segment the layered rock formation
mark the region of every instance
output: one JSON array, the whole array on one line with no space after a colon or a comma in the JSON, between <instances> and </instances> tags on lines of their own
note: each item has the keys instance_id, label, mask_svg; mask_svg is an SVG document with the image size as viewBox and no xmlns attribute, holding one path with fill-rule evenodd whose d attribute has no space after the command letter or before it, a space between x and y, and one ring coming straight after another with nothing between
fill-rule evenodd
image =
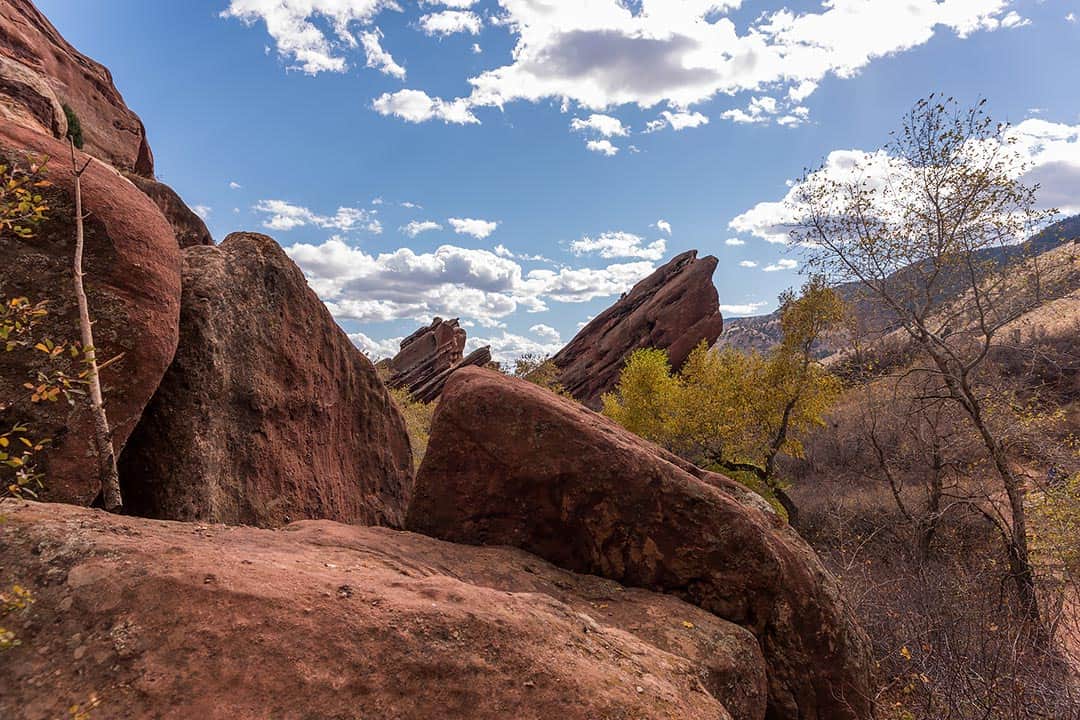
<instances>
[{"instance_id":1,"label":"layered rock formation","mask_svg":"<svg viewBox=\"0 0 1080 720\"><path fill-rule=\"evenodd\" d=\"M406 527L453 542L516 546L567 569L609 578L626 585L671 593L755 633L767 664L770 719L829 720L869 718L871 661L868 642L842 601L837 584L798 535L759 503L751 503L733 481L679 462L602 417L534 385L487 370L465 369L451 377L433 419L429 448L421 466Z\"/></svg>"},{"instance_id":2,"label":"layered rock formation","mask_svg":"<svg viewBox=\"0 0 1080 720\"><path fill-rule=\"evenodd\" d=\"M160 518L275 526L306 517L370 524L401 525L412 482L411 455L403 420L370 362L354 347L306 282L302 272L270 237L248 233L233 233L218 246L193 246L184 250L179 349L121 460L121 481L127 509L134 514Z\"/></svg>"},{"instance_id":3,"label":"layered rock formation","mask_svg":"<svg viewBox=\"0 0 1080 720\"><path fill-rule=\"evenodd\" d=\"M484 346L474 351L454 365L430 377L413 387L410 391L411 396L417 401L427 403L433 402L439 398L448 379L459 369L471 367L485 367L493 361L490 351L490 346Z\"/></svg>"},{"instance_id":4,"label":"layered rock formation","mask_svg":"<svg viewBox=\"0 0 1080 720\"><path fill-rule=\"evenodd\" d=\"M561 570L518 550L459 547L405 532L308 520L280 531L174 523L121 517L71 507L4 501L0 503L0 563L37 598L25 622L12 615L4 623L17 632L23 644L5 652L5 685L0 697L0 717L36 719L67 716L69 706L99 697L93 717L174 719L327 718L590 720L599 718L761 720L765 712L765 670L752 635L680 600Z\"/></svg>"},{"instance_id":5,"label":"layered rock formation","mask_svg":"<svg viewBox=\"0 0 1080 720\"><path fill-rule=\"evenodd\" d=\"M560 384L575 398L596 410L600 407L602 394L613 390L627 358L636 349L649 347L667 349L673 367L679 368L696 345L704 340L711 345L722 332L723 322L718 305L718 293L711 279L718 260L711 256L699 259L695 250L677 256L633 287L631 291L585 326L552 360L559 370Z\"/></svg>"},{"instance_id":6,"label":"layered rock formation","mask_svg":"<svg viewBox=\"0 0 1080 720\"><path fill-rule=\"evenodd\" d=\"M177 342L180 293L180 252L171 228L153 202L114 169L96 160L91 162L82 177L82 203L86 218L84 270L99 359L104 360L123 355L102 373L114 446L121 449L173 357ZM61 343L79 340L77 307L72 282L72 256L75 238L73 180L68 145L36 130L3 121L0 125L0 162L16 162L26 168L27 154L51 158L46 168L52 186L41 190L49 207L46 219L29 239L16 238L10 233L0 233L0 252L4 259L0 298L27 297L33 302L48 301L49 316L39 333ZM86 401L31 404L21 386L46 365L42 353L28 350L0 354L0 397L17 400L0 414L0 422L9 427L16 421L27 423L38 437L52 438L52 445L42 457L40 469L48 476L46 498L87 505L99 494L91 447L92 421ZM71 375L80 373L82 366L60 367ZM90 158L77 152L80 166ZM2 25L9 32L21 28Z\"/></svg>"},{"instance_id":7,"label":"layered rock formation","mask_svg":"<svg viewBox=\"0 0 1080 720\"><path fill-rule=\"evenodd\" d=\"M467 357L463 355L467 337L465 329L460 327L457 319L447 320L436 317L430 325L419 329L400 342L400 353L382 365L390 373L387 383L390 387L407 389L413 398L422 402L432 402L438 398L447 379L459 367L484 366L491 362L490 346L486 346L476 350Z\"/></svg>"},{"instance_id":8,"label":"layered rock formation","mask_svg":"<svg viewBox=\"0 0 1080 720\"><path fill-rule=\"evenodd\" d=\"M392 387L410 389L455 365L463 359L466 340L466 330L460 327L458 319L444 320L436 316L430 325L419 329L401 341L400 350L387 364L390 373L388 384Z\"/></svg>"},{"instance_id":9,"label":"layered rock formation","mask_svg":"<svg viewBox=\"0 0 1080 720\"><path fill-rule=\"evenodd\" d=\"M37 129L55 137L65 137L68 123L61 106L67 105L76 113L84 132L86 152L118 168L149 177L153 176L153 158L141 120L126 104L114 85L109 71L71 46L29 0L0 0L0 119Z\"/></svg>"}]
</instances>

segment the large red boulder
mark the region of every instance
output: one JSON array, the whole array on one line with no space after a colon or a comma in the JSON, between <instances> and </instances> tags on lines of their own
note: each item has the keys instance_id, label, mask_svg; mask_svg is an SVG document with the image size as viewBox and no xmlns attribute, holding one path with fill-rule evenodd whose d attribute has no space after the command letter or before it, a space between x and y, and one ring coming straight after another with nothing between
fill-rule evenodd
<instances>
[{"instance_id":1,"label":"large red boulder","mask_svg":"<svg viewBox=\"0 0 1080 720\"><path fill-rule=\"evenodd\" d=\"M420 468L407 522L409 529L453 542L516 546L572 571L599 575L627 585L670 593L750 630L757 638L768 665L770 719L826 720L863 719L871 716L871 661L868 641L840 594L838 584L798 535L762 504L748 501L733 481L692 469L586 408L532 384L486 370L466 368L451 376L434 416L427 453Z\"/></svg>"},{"instance_id":2,"label":"large red boulder","mask_svg":"<svg viewBox=\"0 0 1080 720\"><path fill-rule=\"evenodd\" d=\"M177 344L180 292L180 252L171 228L155 204L112 167L77 152L79 166L90 160L82 179L82 197L85 219L85 281L99 359L123 356L102 372L107 412L116 449L122 448L172 359ZM41 190L49 207L46 220L28 240L0 231L0 256L5 260L0 279L0 298L26 297L34 302L47 300L49 315L39 333L61 343L79 340L79 323L72 279L72 264L75 238L73 176L68 145L49 136L11 123L0 123L0 163L27 165L27 154L49 158L46 176L53 186ZM27 423L35 437L51 438L51 446L39 457L46 480L45 498L89 505L99 493L91 440L93 424L87 403L80 397L75 403L30 403L23 386L37 370L59 367L45 361L42 353L28 350L0 354L0 397L14 402L0 408L0 423L6 428L17 422ZM82 367L60 367L70 374L78 374Z\"/></svg>"},{"instance_id":3,"label":"large red boulder","mask_svg":"<svg viewBox=\"0 0 1080 720\"><path fill-rule=\"evenodd\" d=\"M565 347L551 358L559 372L559 382L573 397L595 409L601 407L603 394L613 390L626 360L634 350L642 348L666 349L673 367L680 368L695 346L703 340L712 345L721 334L723 327L717 291L711 279L718 262L714 256L697 259L697 251L692 250L677 256L636 285L613 305L595 317Z\"/></svg>"},{"instance_id":4,"label":"large red boulder","mask_svg":"<svg viewBox=\"0 0 1080 720\"><path fill-rule=\"evenodd\" d=\"M306 520L279 531L147 520L64 506L0 501L0 561L6 576L32 591L35 601L26 612L3 618L22 644L4 653L0 717L45 720L68 715L68 707L99 699L91 717L229 720L355 719L582 720L762 720L765 713L765 666L752 634L673 597L621 586L607 579L570 573L516 549L459 546L400 531Z\"/></svg>"},{"instance_id":5,"label":"large red boulder","mask_svg":"<svg viewBox=\"0 0 1080 720\"><path fill-rule=\"evenodd\" d=\"M319 518L366 524L401 525L412 484L412 458L403 419L368 359L356 349L306 282L302 273L272 238L252 233L233 233L218 246L194 246L184 249L179 349L120 461L121 483L129 512L156 518L277 526L296 519Z\"/></svg>"},{"instance_id":6,"label":"large red boulder","mask_svg":"<svg viewBox=\"0 0 1080 720\"><path fill-rule=\"evenodd\" d=\"M118 168L153 177L153 158L141 120L126 104L114 85L108 69L79 52L65 40L30 0L0 0L0 120L31 126L56 137L64 137L68 125L61 106L67 105L74 111L82 127L86 152Z\"/></svg>"}]
</instances>

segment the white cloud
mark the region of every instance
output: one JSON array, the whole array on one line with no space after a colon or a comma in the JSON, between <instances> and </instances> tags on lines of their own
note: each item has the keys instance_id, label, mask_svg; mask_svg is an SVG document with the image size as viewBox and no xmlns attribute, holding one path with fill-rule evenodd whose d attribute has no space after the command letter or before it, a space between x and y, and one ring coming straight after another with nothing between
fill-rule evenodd
<instances>
[{"instance_id":1,"label":"white cloud","mask_svg":"<svg viewBox=\"0 0 1080 720\"><path fill-rule=\"evenodd\" d=\"M298 227L313 226L345 232L357 230L365 230L377 234L382 233L382 225L372 212L361 208L339 207L334 215L320 215L307 208L284 201L271 199L259 201L254 207L255 211L270 216L262 223L265 228L280 231L288 231Z\"/></svg>"},{"instance_id":2,"label":"white cloud","mask_svg":"<svg viewBox=\"0 0 1080 720\"><path fill-rule=\"evenodd\" d=\"M590 140L585 143L588 150L599 153L609 157L617 154L620 149L609 141L605 139L601 140Z\"/></svg>"},{"instance_id":3,"label":"white cloud","mask_svg":"<svg viewBox=\"0 0 1080 720\"><path fill-rule=\"evenodd\" d=\"M561 343L561 334L554 328L544 324L537 324L530 327L530 332L542 341L553 344L557 343Z\"/></svg>"},{"instance_id":4,"label":"white cloud","mask_svg":"<svg viewBox=\"0 0 1080 720\"><path fill-rule=\"evenodd\" d=\"M1075 23L1078 21L1077 15L1073 12L1069 12L1065 17L1066 22Z\"/></svg>"},{"instance_id":5,"label":"white cloud","mask_svg":"<svg viewBox=\"0 0 1080 720\"><path fill-rule=\"evenodd\" d=\"M437 118L453 122L475 122L470 112L477 107L502 107L514 101L537 102L552 100L599 112L630 103L646 109L664 104L673 116L694 115L688 109L719 94L760 93L766 89L794 105L806 100L826 76L849 78L875 60L922 46L942 32L964 38L975 32L1017 28L1030 22L1010 9L1011 0L836 0L806 5L807 11L765 10L747 23L742 17L737 25L729 15L745 4L740 0L587 0L498 0L502 10L495 22L517 38L509 63L468 78L472 92L455 100L430 99L429 105L452 108L453 121L446 111L391 113L416 123ZM252 24L262 20L279 54L293 67L309 73L346 71L348 54L361 47L352 30L378 31L375 23L383 12L402 10L397 0L232 0L221 16ZM448 8L422 16L421 27L432 33L479 32L481 20L467 0L425 4ZM797 116L778 105L775 115L790 125ZM389 66L377 61L373 64L384 72ZM663 120L673 127L681 120ZM754 112L740 109L749 118Z\"/></svg>"},{"instance_id":6,"label":"white cloud","mask_svg":"<svg viewBox=\"0 0 1080 720\"><path fill-rule=\"evenodd\" d=\"M782 258L775 263L767 266L762 270L765 272L772 272L796 269L799 264L794 259Z\"/></svg>"},{"instance_id":7,"label":"white cloud","mask_svg":"<svg viewBox=\"0 0 1080 720\"><path fill-rule=\"evenodd\" d=\"M428 220L429 221L412 221L401 228L401 231L409 237L414 238L418 235L424 232L443 229L442 225L436 222Z\"/></svg>"},{"instance_id":8,"label":"white cloud","mask_svg":"<svg viewBox=\"0 0 1080 720\"><path fill-rule=\"evenodd\" d=\"M482 19L476 14L472 12L456 10L446 10L426 15L421 17L419 23L422 30L428 35L446 36L452 34L465 32L474 35L480 34L482 26Z\"/></svg>"},{"instance_id":9,"label":"white cloud","mask_svg":"<svg viewBox=\"0 0 1080 720\"><path fill-rule=\"evenodd\" d=\"M422 206L416 203L409 201L405 201L400 203L401 207L409 209L422 209Z\"/></svg>"},{"instance_id":10,"label":"white cloud","mask_svg":"<svg viewBox=\"0 0 1080 720\"><path fill-rule=\"evenodd\" d=\"M487 327L497 326L501 319L518 311L537 312L546 310L548 301L578 303L622 293L655 269L651 261L619 263L602 268L535 269L526 273L517 262L489 251L443 245L432 252L418 253L408 248L374 255L349 245L338 236L318 245L299 243L286 248L286 252L304 270L309 282L337 318L370 322L409 319L426 322L434 315L467 318Z\"/></svg>"},{"instance_id":11,"label":"white cloud","mask_svg":"<svg viewBox=\"0 0 1080 720\"><path fill-rule=\"evenodd\" d=\"M740 246L745 245L745 241L741 239L737 238L729 238L725 240L725 245L730 246Z\"/></svg>"},{"instance_id":12,"label":"white cloud","mask_svg":"<svg viewBox=\"0 0 1080 720\"><path fill-rule=\"evenodd\" d=\"M745 268L754 268L758 267L758 263L754 261L746 260L739 262L739 266Z\"/></svg>"},{"instance_id":13,"label":"white cloud","mask_svg":"<svg viewBox=\"0 0 1080 720\"><path fill-rule=\"evenodd\" d=\"M381 45L382 31L376 28L371 31L365 31L360 34L360 40L366 55L366 66L377 70L393 77L404 80L407 75L405 69L395 61L391 54L383 49Z\"/></svg>"},{"instance_id":14,"label":"white cloud","mask_svg":"<svg viewBox=\"0 0 1080 720\"><path fill-rule=\"evenodd\" d=\"M490 236L497 228L499 222L470 218L455 218L451 217L448 221L455 233L469 235L478 239L484 239Z\"/></svg>"},{"instance_id":15,"label":"white cloud","mask_svg":"<svg viewBox=\"0 0 1080 720\"><path fill-rule=\"evenodd\" d=\"M768 306L768 302L763 301L761 302L753 302L742 304L731 304L727 305L723 304L719 305L721 312L726 315L733 315L742 316L758 314L760 310Z\"/></svg>"},{"instance_id":16,"label":"white cloud","mask_svg":"<svg viewBox=\"0 0 1080 720\"><path fill-rule=\"evenodd\" d=\"M345 56L347 50L356 48L358 43L349 29L350 24L368 24L385 9L400 9L394 0L231 0L229 6L221 13L221 17L239 19L249 26L262 19L279 55L292 63L289 67L310 74L322 72L344 72L348 66ZM327 22L333 32L329 35L318 26L316 20Z\"/></svg>"},{"instance_id":17,"label":"white cloud","mask_svg":"<svg viewBox=\"0 0 1080 720\"><path fill-rule=\"evenodd\" d=\"M621 258L641 258L649 260L659 260L663 258L666 250L666 243L665 239L659 239L645 246L643 237L628 232L616 231L614 232L605 232L595 238L584 236L580 239L572 241L570 245L570 251L575 255L581 255L595 253L604 259Z\"/></svg>"},{"instance_id":18,"label":"white cloud","mask_svg":"<svg viewBox=\"0 0 1080 720\"><path fill-rule=\"evenodd\" d=\"M745 110L736 108L723 112L720 116L737 123L767 123L779 112L779 107L775 98L766 96L761 97L752 97Z\"/></svg>"},{"instance_id":19,"label":"white cloud","mask_svg":"<svg viewBox=\"0 0 1080 720\"><path fill-rule=\"evenodd\" d=\"M242 188L242 185L234 181L230 181L228 185L230 189L237 190Z\"/></svg>"},{"instance_id":20,"label":"white cloud","mask_svg":"<svg viewBox=\"0 0 1080 720\"><path fill-rule=\"evenodd\" d=\"M607 115L593 113L585 119L575 118L570 122L570 128L575 131L594 131L606 137L621 136L627 136L630 130L618 118Z\"/></svg>"},{"instance_id":21,"label":"white cloud","mask_svg":"<svg viewBox=\"0 0 1080 720\"><path fill-rule=\"evenodd\" d=\"M435 97L431 97L422 91L407 89L391 93L384 93L373 101L372 106L378 113L387 116L392 115L413 123L419 123L438 118L448 124L476 124L480 122L471 112L467 101L463 99L448 101Z\"/></svg>"},{"instance_id":22,"label":"white cloud","mask_svg":"<svg viewBox=\"0 0 1080 720\"><path fill-rule=\"evenodd\" d=\"M195 205L190 208L199 217L204 220L208 219L208 218L212 212L212 208L208 206L204 205Z\"/></svg>"},{"instance_id":23,"label":"white cloud","mask_svg":"<svg viewBox=\"0 0 1080 720\"><path fill-rule=\"evenodd\" d=\"M362 332L349 333L348 336L355 346L363 352L373 361L377 361L381 359L394 357L400 349L400 343L403 337L395 337L382 340L374 340Z\"/></svg>"},{"instance_id":24,"label":"white cloud","mask_svg":"<svg viewBox=\"0 0 1080 720\"><path fill-rule=\"evenodd\" d=\"M1068 214L1080 212L1080 126L1051 122L1038 118L1029 118L1009 130L1012 147L1028 167L1023 179L1026 184L1039 184L1038 200L1042 207L1055 207ZM785 243L799 214L796 201L800 187L790 182L786 196L778 201L763 201L737 216L728 225L739 233L748 233L774 243ZM848 181L857 177L872 185L883 185L890 176L903 170L883 150L870 153L859 150L835 150L828 155L823 167L814 173L812 180Z\"/></svg>"},{"instance_id":25,"label":"white cloud","mask_svg":"<svg viewBox=\"0 0 1080 720\"><path fill-rule=\"evenodd\" d=\"M672 226L666 220L660 219L655 223L655 227L659 230L666 233L669 237L672 233Z\"/></svg>"},{"instance_id":26,"label":"white cloud","mask_svg":"<svg viewBox=\"0 0 1080 720\"><path fill-rule=\"evenodd\" d=\"M651 133L670 126L673 130L678 131L689 128L695 128L709 123L709 118L700 112L693 112L683 111L673 112L665 110L661 113L661 117L655 120L649 121L646 125L645 133Z\"/></svg>"},{"instance_id":27,"label":"white cloud","mask_svg":"<svg viewBox=\"0 0 1080 720\"><path fill-rule=\"evenodd\" d=\"M551 341L543 339L536 339L503 331L500 335L485 337L470 337L466 344L466 351L470 352L486 345L490 347L493 360L501 363L509 369L513 369L513 362L525 355L531 355L545 357L555 354L561 348L562 344L559 340Z\"/></svg>"},{"instance_id":28,"label":"white cloud","mask_svg":"<svg viewBox=\"0 0 1080 720\"><path fill-rule=\"evenodd\" d=\"M471 52L474 54L481 54L483 51L481 47L478 43L473 43L471 47Z\"/></svg>"}]
</instances>

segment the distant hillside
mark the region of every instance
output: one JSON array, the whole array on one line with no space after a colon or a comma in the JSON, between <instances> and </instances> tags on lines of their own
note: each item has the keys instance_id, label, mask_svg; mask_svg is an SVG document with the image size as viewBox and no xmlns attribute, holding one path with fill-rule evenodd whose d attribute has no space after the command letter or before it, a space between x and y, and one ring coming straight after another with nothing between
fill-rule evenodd
<instances>
[{"instance_id":1,"label":"distant hillside","mask_svg":"<svg viewBox=\"0 0 1080 720\"><path fill-rule=\"evenodd\" d=\"M780 341L779 311L766 315L727 319L723 336L716 342L716 347L732 347L744 351L766 351ZM1054 223L1021 244L1004 248L997 248L984 252L985 257L1007 262L1024 255L1041 255L1068 242L1080 242L1080 214ZM890 322L889 314L876 299L865 295L865 290L857 283L848 283L838 286L838 291L852 307L861 326L889 327ZM823 357L831 354L839 349L826 342L821 345L819 354ZM911 269L900 270L893 276L899 280Z\"/></svg>"}]
</instances>

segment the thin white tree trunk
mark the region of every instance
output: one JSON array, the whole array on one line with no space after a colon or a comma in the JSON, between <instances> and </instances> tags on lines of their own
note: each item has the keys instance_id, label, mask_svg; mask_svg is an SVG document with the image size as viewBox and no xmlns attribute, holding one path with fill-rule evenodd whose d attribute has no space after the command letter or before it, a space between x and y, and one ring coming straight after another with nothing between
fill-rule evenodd
<instances>
[{"instance_id":1,"label":"thin white tree trunk","mask_svg":"<svg viewBox=\"0 0 1080 720\"><path fill-rule=\"evenodd\" d=\"M71 147L74 181L76 239L73 269L73 280L78 303L81 337L88 374L90 401L94 424L94 443L97 454L99 478L101 482L104 508L112 513L122 508L122 502L116 460L102 394L88 304L83 282L84 223L81 195L81 176L88 165L84 165L81 170L77 167L73 141Z\"/></svg>"}]
</instances>

